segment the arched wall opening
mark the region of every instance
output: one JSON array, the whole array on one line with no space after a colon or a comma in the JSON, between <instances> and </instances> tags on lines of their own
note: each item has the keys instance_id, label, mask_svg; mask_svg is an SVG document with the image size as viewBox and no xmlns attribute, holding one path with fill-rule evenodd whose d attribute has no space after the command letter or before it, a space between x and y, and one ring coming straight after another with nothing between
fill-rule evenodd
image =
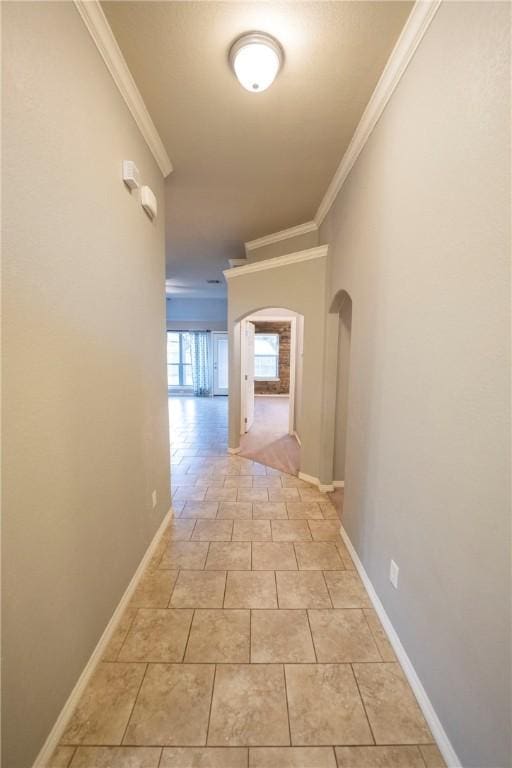
<instances>
[{"instance_id":1,"label":"arched wall opening","mask_svg":"<svg viewBox=\"0 0 512 768\"><path fill-rule=\"evenodd\" d=\"M302 402L304 318L301 314L284 307L266 307L256 311L246 312L235 325L234 333L240 333L240 449L241 455L290 474L298 474L300 467L300 429L302 410Z\"/></svg>"}]
</instances>

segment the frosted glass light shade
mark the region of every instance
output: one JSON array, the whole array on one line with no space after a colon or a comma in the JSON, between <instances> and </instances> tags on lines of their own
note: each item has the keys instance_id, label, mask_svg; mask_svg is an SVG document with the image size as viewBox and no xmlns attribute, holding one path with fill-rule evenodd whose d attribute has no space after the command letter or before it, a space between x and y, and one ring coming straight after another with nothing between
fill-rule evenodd
<instances>
[{"instance_id":1,"label":"frosted glass light shade","mask_svg":"<svg viewBox=\"0 0 512 768\"><path fill-rule=\"evenodd\" d=\"M266 90L273 82L281 67L283 59L282 48L275 39L262 33L250 33L237 39L231 48L229 57L231 65L240 84L247 90L251 92L260 92Z\"/></svg>"}]
</instances>

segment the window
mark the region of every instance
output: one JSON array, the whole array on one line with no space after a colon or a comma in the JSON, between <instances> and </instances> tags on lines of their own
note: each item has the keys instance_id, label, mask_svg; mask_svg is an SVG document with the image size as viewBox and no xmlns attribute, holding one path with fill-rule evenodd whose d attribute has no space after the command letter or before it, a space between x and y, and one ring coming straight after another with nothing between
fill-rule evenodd
<instances>
[{"instance_id":1,"label":"window","mask_svg":"<svg viewBox=\"0 0 512 768\"><path fill-rule=\"evenodd\" d=\"M254 347L255 353L255 366L254 373L255 379L266 380L279 379L279 334L269 334L257 333L255 336L255 343Z\"/></svg>"},{"instance_id":2,"label":"window","mask_svg":"<svg viewBox=\"0 0 512 768\"><path fill-rule=\"evenodd\" d=\"M191 344L190 334L187 332L181 332L167 331L167 359L168 387L191 387L193 384L192 377Z\"/></svg>"}]
</instances>

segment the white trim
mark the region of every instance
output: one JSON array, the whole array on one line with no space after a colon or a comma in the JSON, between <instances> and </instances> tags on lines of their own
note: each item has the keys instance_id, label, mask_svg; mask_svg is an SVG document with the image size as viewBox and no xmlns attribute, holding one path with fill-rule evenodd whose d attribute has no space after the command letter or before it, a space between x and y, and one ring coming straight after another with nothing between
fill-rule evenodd
<instances>
[{"instance_id":1,"label":"white trim","mask_svg":"<svg viewBox=\"0 0 512 768\"><path fill-rule=\"evenodd\" d=\"M410 685L438 746L449 768L460 768L462 764L455 751L444 729L404 647L386 612L344 527L340 523L340 532L343 539L376 612L381 622L401 666Z\"/></svg>"},{"instance_id":2,"label":"white trim","mask_svg":"<svg viewBox=\"0 0 512 768\"><path fill-rule=\"evenodd\" d=\"M233 448L228 447L227 452L232 455L239 454L241 450L240 446Z\"/></svg>"},{"instance_id":3,"label":"white trim","mask_svg":"<svg viewBox=\"0 0 512 768\"><path fill-rule=\"evenodd\" d=\"M290 323L296 319L296 313L292 313L292 310L286 310L289 311L289 315L274 316L255 313L246 317L245 319L255 323L264 323L268 322L273 323Z\"/></svg>"},{"instance_id":4,"label":"white trim","mask_svg":"<svg viewBox=\"0 0 512 768\"><path fill-rule=\"evenodd\" d=\"M338 480L340 481L334 480L333 479L332 484L334 487L335 488L344 488L345 482L344 484L344 480Z\"/></svg>"},{"instance_id":5,"label":"white trim","mask_svg":"<svg viewBox=\"0 0 512 768\"><path fill-rule=\"evenodd\" d=\"M172 505L161 523L155 535L150 543L131 580L99 640L62 709L54 725L33 764L33 768L45 768L58 745L72 715L98 664L102 659L109 643L126 609L149 562L155 551L170 520L173 516Z\"/></svg>"},{"instance_id":6,"label":"white trim","mask_svg":"<svg viewBox=\"0 0 512 768\"><path fill-rule=\"evenodd\" d=\"M255 391L255 397L278 398L289 398L289 394L285 394L265 393L256 393ZM255 377L255 381L272 381L268 379L256 379ZM279 381L279 379L275 379L275 381Z\"/></svg>"},{"instance_id":7,"label":"white trim","mask_svg":"<svg viewBox=\"0 0 512 768\"><path fill-rule=\"evenodd\" d=\"M316 221L312 220L303 224L273 233L245 243L245 249L246 253L253 250L288 239L319 230Z\"/></svg>"},{"instance_id":8,"label":"white trim","mask_svg":"<svg viewBox=\"0 0 512 768\"><path fill-rule=\"evenodd\" d=\"M417 0L414 5L363 114L346 151L329 185L314 217L315 222L319 228L329 211L356 161L382 114L388 102L406 70L418 46L426 32L440 5L441 0L428 1L424 0Z\"/></svg>"},{"instance_id":9,"label":"white trim","mask_svg":"<svg viewBox=\"0 0 512 768\"><path fill-rule=\"evenodd\" d=\"M331 484L321 484L319 478L314 477L307 474L299 471L298 475L299 479L301 479L310 484L318 486L320 492L324 493L328 493L334 491L334 486Z\"/></svg>"},{"instance_id":10,"label":"white trim","mask_svg":"<svg viewBox=\"0 0 512 768\"><path fill-rule=\"evenodd\" d=\"M230 268L233 268L246 265L247 263L247 258L232 258L228 260Z\"/></svg>"},{"instance_id":11,"label":"white trim","mask_svg":"<svg viewBox=\"0 0 512 768\"><path fill-rule=\"evenodd\" d=\"M320 258L326 255L328 250L328 245L323 245L312 248L281 256L255 262L249 264L245 266L224 270L223 274L226 280L253 273L286 266L293 264Z\"/></svg>"},{"instance_id":12,"label":"white trim","mask_svg":"<svg viewBox=\"0 0 512 768\"><path fill-rule=\"evenodd\" d=\"M143 100L100 4L99 0L74 0L75 6L89 32L115 83L157 163L164 177L168 176L173 169L171 161Z\"/></svg>"},{"instance_id":13,"label":"white trim","mask_svg":"<svg viewBox=\"0 0 512 768\"><path fill-rule=\"evenodd\" d=\"M300 447L302 444L299 436L297 432L294 430L293 434L293 438L294 436L296 440Z\"/></svg>"}]
</instances>

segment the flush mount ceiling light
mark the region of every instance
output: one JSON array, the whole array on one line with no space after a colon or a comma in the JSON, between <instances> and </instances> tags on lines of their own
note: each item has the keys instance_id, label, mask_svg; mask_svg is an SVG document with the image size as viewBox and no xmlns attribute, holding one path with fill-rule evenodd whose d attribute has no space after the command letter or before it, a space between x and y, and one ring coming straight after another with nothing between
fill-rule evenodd
<instances>
[{"instance_id":1,"label":"flush mount ceiling light","mask_svg":"<svg viewBox=\"0 0 512 768\"><path fill-rule=\"evenodd\" d=\"M269 35L258 32L252 32L239 37L233 44L229 53L229 60L232 68L241 85L247 90L253 92L260 92L265 90L272 84L280 69L284 58L283 50L279 42Z\"/></svg>"}]
</instances>

